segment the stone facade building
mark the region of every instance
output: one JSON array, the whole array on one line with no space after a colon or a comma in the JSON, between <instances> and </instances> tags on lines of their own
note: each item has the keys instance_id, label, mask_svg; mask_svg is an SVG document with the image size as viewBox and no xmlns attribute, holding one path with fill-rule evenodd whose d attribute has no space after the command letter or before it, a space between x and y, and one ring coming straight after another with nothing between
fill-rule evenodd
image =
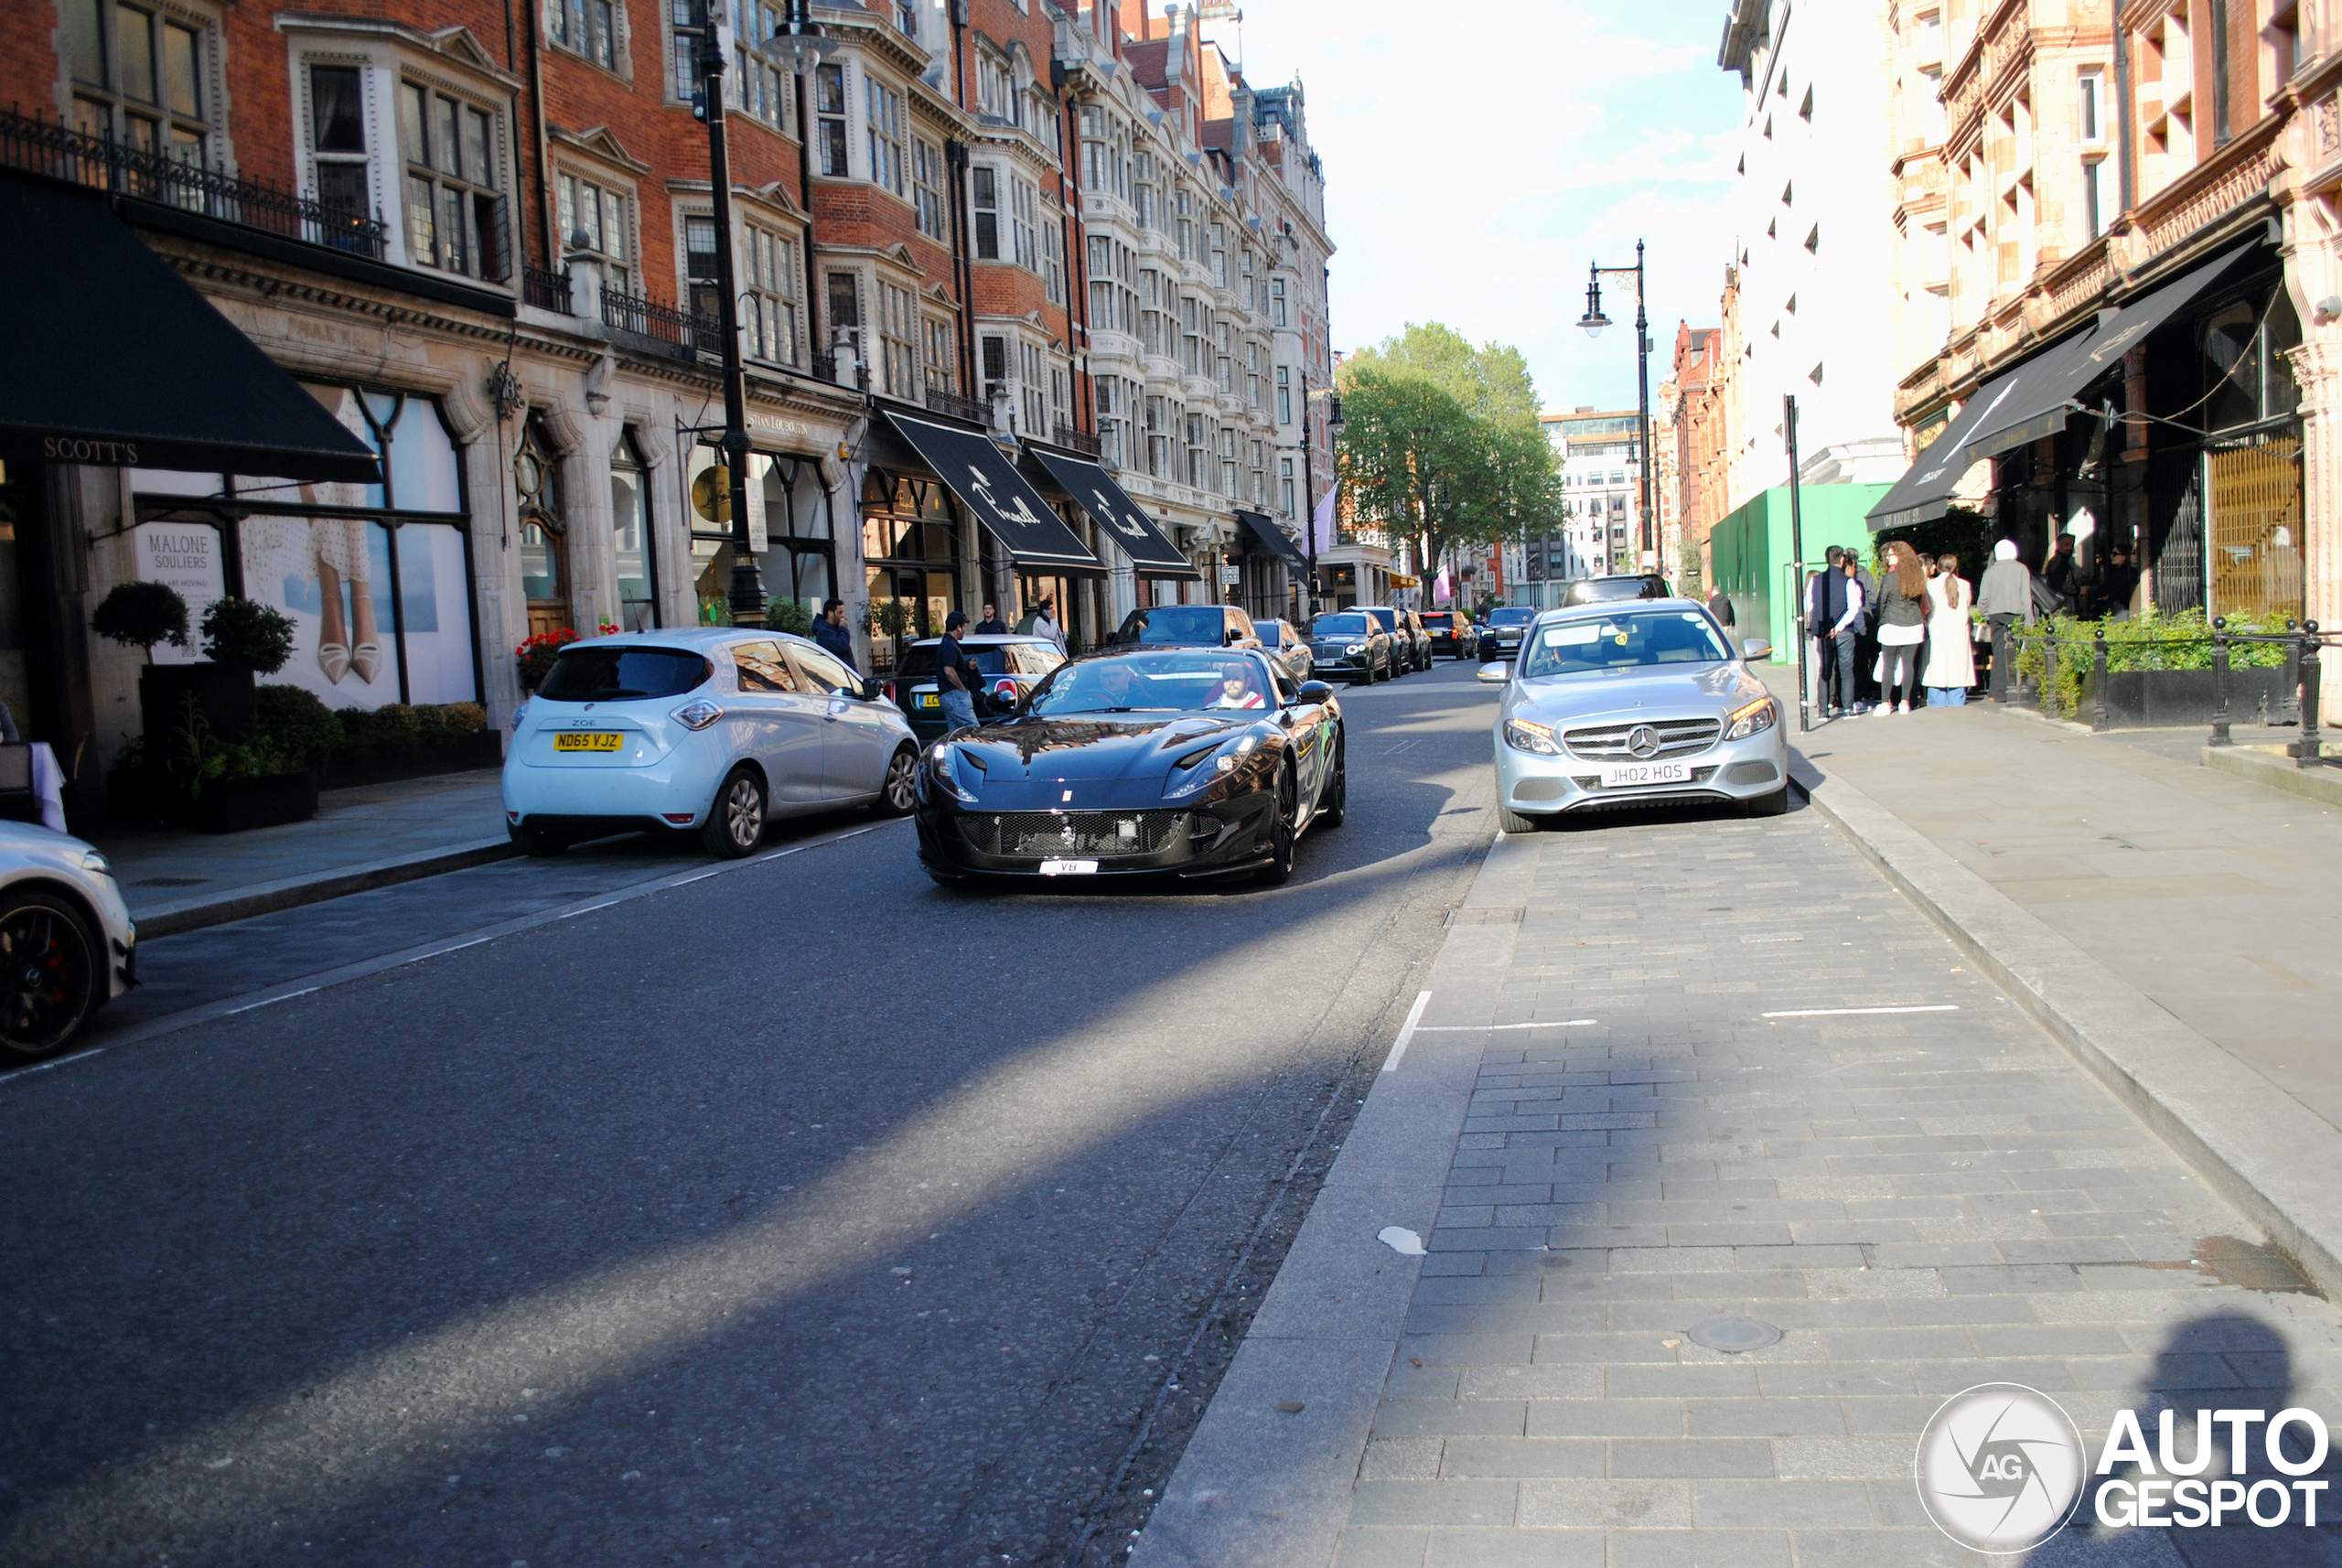
<instances>
[{"instance_id":1,"label":"stone facade building","mask_svg":"<svg viewBox=\"0 0 2342 1568\"><path fill-rule=\"evenodd\" d=\"M89 610L115 582L164 575L194 604L233 592L275 604L299 628L288 681L340 707L476 701L501 725L520 697L515 650L527 637L725 619L734 533L714 439L723 422L714 196L686 6L628 0L249 7L199 0L31 0L7 14L0 181L47 199L101 203L386 470L372 485L240 472L231 442L164 467L66 427L0 429L0 510L8 521L0 697L70 765L76 814L100 808L105 764L138 729L138 653L90 639ZM845 599L865 669L887 664L897 642L870 632L872 604L902 603L906 638L939 630L948 609L995 603L1012 620L1047 597L1076 642L1094 645L1134 606L1186 596L1285 613L1301 585L1300 518L1334 477L1321 418L1303 476L1303 413L1329 379L1322 165L1308 143L1301 83L1255 92L1176 5L966 0L811 5L826 51L800 77L768 47L785 8L724 0L735 303L747 378L749 535L777 619ZM938 470L920 426L984 433L1049 506L1064 543L1037 553L996 526L995 499Z\"/></svg>"}]
</instances>

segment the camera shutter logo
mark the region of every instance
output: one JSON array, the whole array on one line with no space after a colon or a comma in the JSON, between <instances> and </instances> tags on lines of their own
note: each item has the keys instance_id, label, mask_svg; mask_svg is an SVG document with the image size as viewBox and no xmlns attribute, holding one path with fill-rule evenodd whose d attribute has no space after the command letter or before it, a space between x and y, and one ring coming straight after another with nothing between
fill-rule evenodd
<instances>
[{"instance_id":1,"label":"camera shutter logo","mask_svg":"<svg viewBox=\"0 0 2342 1568\"><path fill-rule=\"evenodd\" d=\"M1980 1552L2025 1552L2048 1540L2066 1525L2079 1501L2087 1466L2079 1434L2064 1409L2040 1391L2018 1384L1993 1383L1970 1388L1948 1400L1930 1419L1918 1444L1914 1475L1920 1498L1934 1523L1951 1539Z\"/></svg>"}]
</instances>

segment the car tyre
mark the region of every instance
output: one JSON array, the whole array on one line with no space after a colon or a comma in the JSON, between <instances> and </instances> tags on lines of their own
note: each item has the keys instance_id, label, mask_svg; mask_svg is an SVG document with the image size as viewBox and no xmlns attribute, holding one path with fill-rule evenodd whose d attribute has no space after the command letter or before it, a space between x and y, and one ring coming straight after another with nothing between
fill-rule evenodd
<instances>
[{"instance_id":1,"label":"car tyre","mask_svg":"<svg viewBox=\"0 0 2342 1568\"><path fill-rule=\"evenodd\" d=\"M1318 811L1312 822L1312 827L1331 830L1340 827L1347 819L1347 785L1346 742L1338 739L1333 776L1325 791Z\"/></svg>"},{"instance_id":2,"label":"car tyre","mask_svg":"<svg viewBox=\"0 0 2342 1568\"><path fill-rule=\"evenodd\" d=\"M898 817L909 815L918 806L918 752L908 745L898 747L890 758L882 783L880 796L873 809L881 817Z\"/></svg>"},{"instance_id":3,"label":"car tyre","mask_svg":"<svg viewBox=\"0 0 2342 1568\"><path fill-rule=\"evenodd\" d=\"M1766 795L1748 800L1742 803L1742 815L1751 818L1764 818L1778 817L1786 813L1789 808L1789 789L1785 782L1780 788Z\"/></svg>"},{"instance_id":4,"label":"car tyre","mask_svg":"<svg viewBox=\"0 0 2342 1568\"><path fill-rule=\"evenodd\" d=\"M533 858L549 858L563 854L570 845L565 835L540 827L514 823L507 825L510 840L527 856Z\"/></svg>"},{"instance_id":5,"label":"car tyre","mask_svg":"<svg viewBox=\"0 0 2342 1568\"><path fill-rule=\"evenodd\" d=\"M753 853L760 845L766 823L766 800L763 784L754 769L742 765L729 773L716 792L701 832L704 843L710 853L724 858L742 858Z\"/></svg>"},{"instance_id":6,"label":"car tyre","mask_svg":"<svg viewBox=\"0 0 2342 1568\"><path fill-rule=\"evenodd\" d=\"M105 996L107 983L102 946L78 910L62 899L37 892L22 892L0 900L0 1066L29 1063L65 1050Z\"/></svg>"},{"instance_id":7,"label":"car tyre","mask_svg":"<svg viewBox=\"0 0 2342 1568\"><path fill-rule=\"evenodd\" d=\"M1272 859L1256 875L1256 881L1264 886L1281 886L1290 881L1295 864L1295 836L1293 820L1297 813L1297 798L1295 777L1290 768L1281 768L1276 786L1274 816L1270 837Z\"/></svg>"},{"instance_id":8,"label":"car tyre","mask_svg":"<svg viewBox=\"0 0 2342 1568\"><path fill-rule=\"evenodd\" d=\"M1540 832L1543 824L1540 819L1515 811L1500 799L1497 804L1500 831L1509 835L1523 835Z\"/></svg>"}]
</instances>

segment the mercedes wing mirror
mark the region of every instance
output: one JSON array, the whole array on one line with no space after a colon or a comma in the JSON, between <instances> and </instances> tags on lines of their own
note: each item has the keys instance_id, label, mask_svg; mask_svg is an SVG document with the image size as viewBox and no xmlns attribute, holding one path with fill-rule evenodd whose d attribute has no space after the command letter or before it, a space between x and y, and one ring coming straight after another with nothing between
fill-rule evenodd
<instances>
[{"instance_id":1,"label":"mercedes wing mirror","mask_svg":"<svg viewBox=\"0 0 2342 1568\"><path fill-rule=\"evenodd\" d=\"M1500 660L1481 664L1476 679L1482 683L1505 683L1509 677L1509 667Z\"/></svg>"},{"instance_id":2,"label":"mercedes wing mirror","mask_svg":"<svg viewBox=\"0 0 2342 1568\"><path fill-rule=\"evenodd\" d=\"M1770 658L1773 650L1768 640L1762 639L1748 639L1743 642L1744 659L1750 661Z\"/></svg>"}]
</instances>

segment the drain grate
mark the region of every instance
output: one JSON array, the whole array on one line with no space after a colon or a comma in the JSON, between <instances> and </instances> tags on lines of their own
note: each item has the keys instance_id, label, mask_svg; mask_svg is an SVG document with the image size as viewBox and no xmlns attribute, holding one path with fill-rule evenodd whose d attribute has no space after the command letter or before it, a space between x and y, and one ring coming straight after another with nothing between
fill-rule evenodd
<instances>
[{"instance_id":1,"label":"drain grate","mask_svg":"<svg viewBox=\"0 0 2342 1568\"><path fill-rule=\"evenodd\" d=\"M1782 1336L1778 1327L1763 1321L1746 1317L1723 1317L1701 1322L1688 1330L1688 1337L1696 1343L1713 1350L1735 1354L1764 1348L1778 1342Z\"/></svg>"}]
</instances>

